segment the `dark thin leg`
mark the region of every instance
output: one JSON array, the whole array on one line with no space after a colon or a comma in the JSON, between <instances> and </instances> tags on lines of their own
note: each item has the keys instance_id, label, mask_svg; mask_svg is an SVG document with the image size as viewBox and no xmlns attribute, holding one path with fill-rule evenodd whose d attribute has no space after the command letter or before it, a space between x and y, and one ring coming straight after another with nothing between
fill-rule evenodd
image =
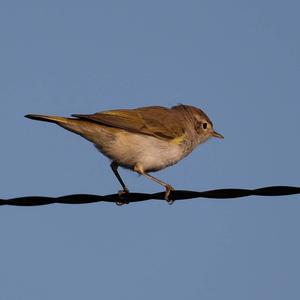
<instances>
[{"instance_id":1,"label":"dark thin leg","mask_svg":"<svg viewBox=\"0 0 300 300\"><path fill-rule=\"evenodd\" d=\"M119 166L118 163L114 162L112 162L111 165L110 164L112 170L117 178L123 189L124 194L125 193L129 193L129 191L122 179L117 169L118 169Z\"/></svg>"},{"instance_id":2,"label":"dark thin leg","mask_svg":"<svg viewBox=\"0 0 300 300\"><path fill-rule=\"evenodd\" d=\"M174 190L174 189L171 185L166 183L159 179L145 172L144 172L143 168L139 165L136 165L133 170L144 176L148 178L165 187L166 191L165 196L165 198L169 204L171 204L175 201L169 198L170 194L170 192Z\"/></svg>"}]
</instances>

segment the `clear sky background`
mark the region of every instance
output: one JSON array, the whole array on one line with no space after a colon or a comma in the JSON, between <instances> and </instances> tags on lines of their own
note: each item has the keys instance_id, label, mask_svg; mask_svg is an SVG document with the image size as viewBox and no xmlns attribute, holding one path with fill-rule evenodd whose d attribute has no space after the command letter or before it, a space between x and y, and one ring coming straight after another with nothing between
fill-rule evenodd
<instances>
[{"instance_id":1,"label":"clear sky background","mask_svg":"<svg viewBox=\"0 0 300 300\"><path fill-rule=\"evenodd\" d=\"M225 136L224 140L210 140L177 165L155 174L178 189L201 190L220 188L253 188L271 185L299 185L300 71L299 1L210 1L30 1L0 1L0 57L1 151L0 160L1 198L35 195L56 196L77 193L108 194L116 192L120 187L109 168L109 161L85 140L52 124L36 122L23 118L28 113L67 115L74 113L89 113L109 109L156 105L171 106L180 102L201 107L214 122L216 130ZM52 205L40 207L0 207L0 300L98 299L300 299L299 228L300 196L277 197L252 197L225 201L200 199L177 202L171 207L162 201L149 201L119 207L110 203L79 205ZM131 191L152 192L163 191L159 186L129 171L120 170Z\"/></svg>"}]
</instances>

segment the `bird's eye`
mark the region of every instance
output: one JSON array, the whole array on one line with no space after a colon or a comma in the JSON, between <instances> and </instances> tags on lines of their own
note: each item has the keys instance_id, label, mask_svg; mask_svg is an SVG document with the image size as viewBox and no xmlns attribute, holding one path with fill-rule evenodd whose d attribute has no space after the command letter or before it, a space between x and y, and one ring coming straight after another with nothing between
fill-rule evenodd
<instances>
[{"instance_id":1,"label":"bird's eye","mask_svg":"<svg viewBox=\"0 0 300 300\"><path fill-rule=\"evenodd\" d=\"M203 129L207 129L208 124L205 122L202 124Z\"/></svg>"}]
</instances>

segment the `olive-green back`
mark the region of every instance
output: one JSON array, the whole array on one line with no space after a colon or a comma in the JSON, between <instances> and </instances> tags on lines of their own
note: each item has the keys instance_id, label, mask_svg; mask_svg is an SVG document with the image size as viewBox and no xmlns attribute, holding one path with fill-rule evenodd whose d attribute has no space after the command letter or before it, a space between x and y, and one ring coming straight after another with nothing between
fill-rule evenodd
<instances>
[{"instance_id":1,"label":"olive-green back","mask_svg":"<svg viewBox=\"0 0 300 300\"><path fill-rule=\"evenodd\" d=\"M123 129L132 132L154 136L158 138L163 138L172 139L180 137L184 134L184 119L178 110L176 110L158 106L152 106L148 107L144 107L135 109L127 109L104 111L89 115L76 114L72 116L82 119L117 128Z\"/></svg>"}]
</instances>

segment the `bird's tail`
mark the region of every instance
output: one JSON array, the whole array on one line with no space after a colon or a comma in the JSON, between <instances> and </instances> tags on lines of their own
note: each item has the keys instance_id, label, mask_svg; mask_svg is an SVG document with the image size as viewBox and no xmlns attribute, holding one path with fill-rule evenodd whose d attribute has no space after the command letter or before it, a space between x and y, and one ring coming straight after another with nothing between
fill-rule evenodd
<instances>
[{"instance_id":1,"label":"bird's tail","mask_svg":"<svg viewBox=\"0 0 300 300\"><path fill-rule=\"evenodd\" d=\"M30 119L54 123L62 127L67 130L79 135L90 141L94 143L99 143L99 134L102 138L105 132L102 129L103 126L88 121L75 118L64 117L56 116L43 115L33 114L29 114L24 116Z\"/></svg>"},{"instance_id":2,"label":"bird's tail","mask_svg":"<svg viewBox=\"0 0 300 300\"><path fill-rule=\"evenodd\" d=\"M70 123L70 121L73 119L69 118L68 118L56 116L41 115L35 114L27 114L29 115L25 115L25 117L30 119L35 120L41 121L50 122L61 125L61 124L65 124Z\"/></svg>"},{"instance_id":3,"label":"bird's tail","mask_svg":"<svg viewBox=\"0 0 300 300\"><path fill-rule=\"evenodd\" d=\"M25 117L33 120L43 121L47 122L54 123L64 128L77 134L83 135L86 131L88 125L86 121L82 121L78 119L74 118L63 117L57 116L42 115L34 114L27 114L29 115L25 115Z\"/></svg>"}]
</instances>

